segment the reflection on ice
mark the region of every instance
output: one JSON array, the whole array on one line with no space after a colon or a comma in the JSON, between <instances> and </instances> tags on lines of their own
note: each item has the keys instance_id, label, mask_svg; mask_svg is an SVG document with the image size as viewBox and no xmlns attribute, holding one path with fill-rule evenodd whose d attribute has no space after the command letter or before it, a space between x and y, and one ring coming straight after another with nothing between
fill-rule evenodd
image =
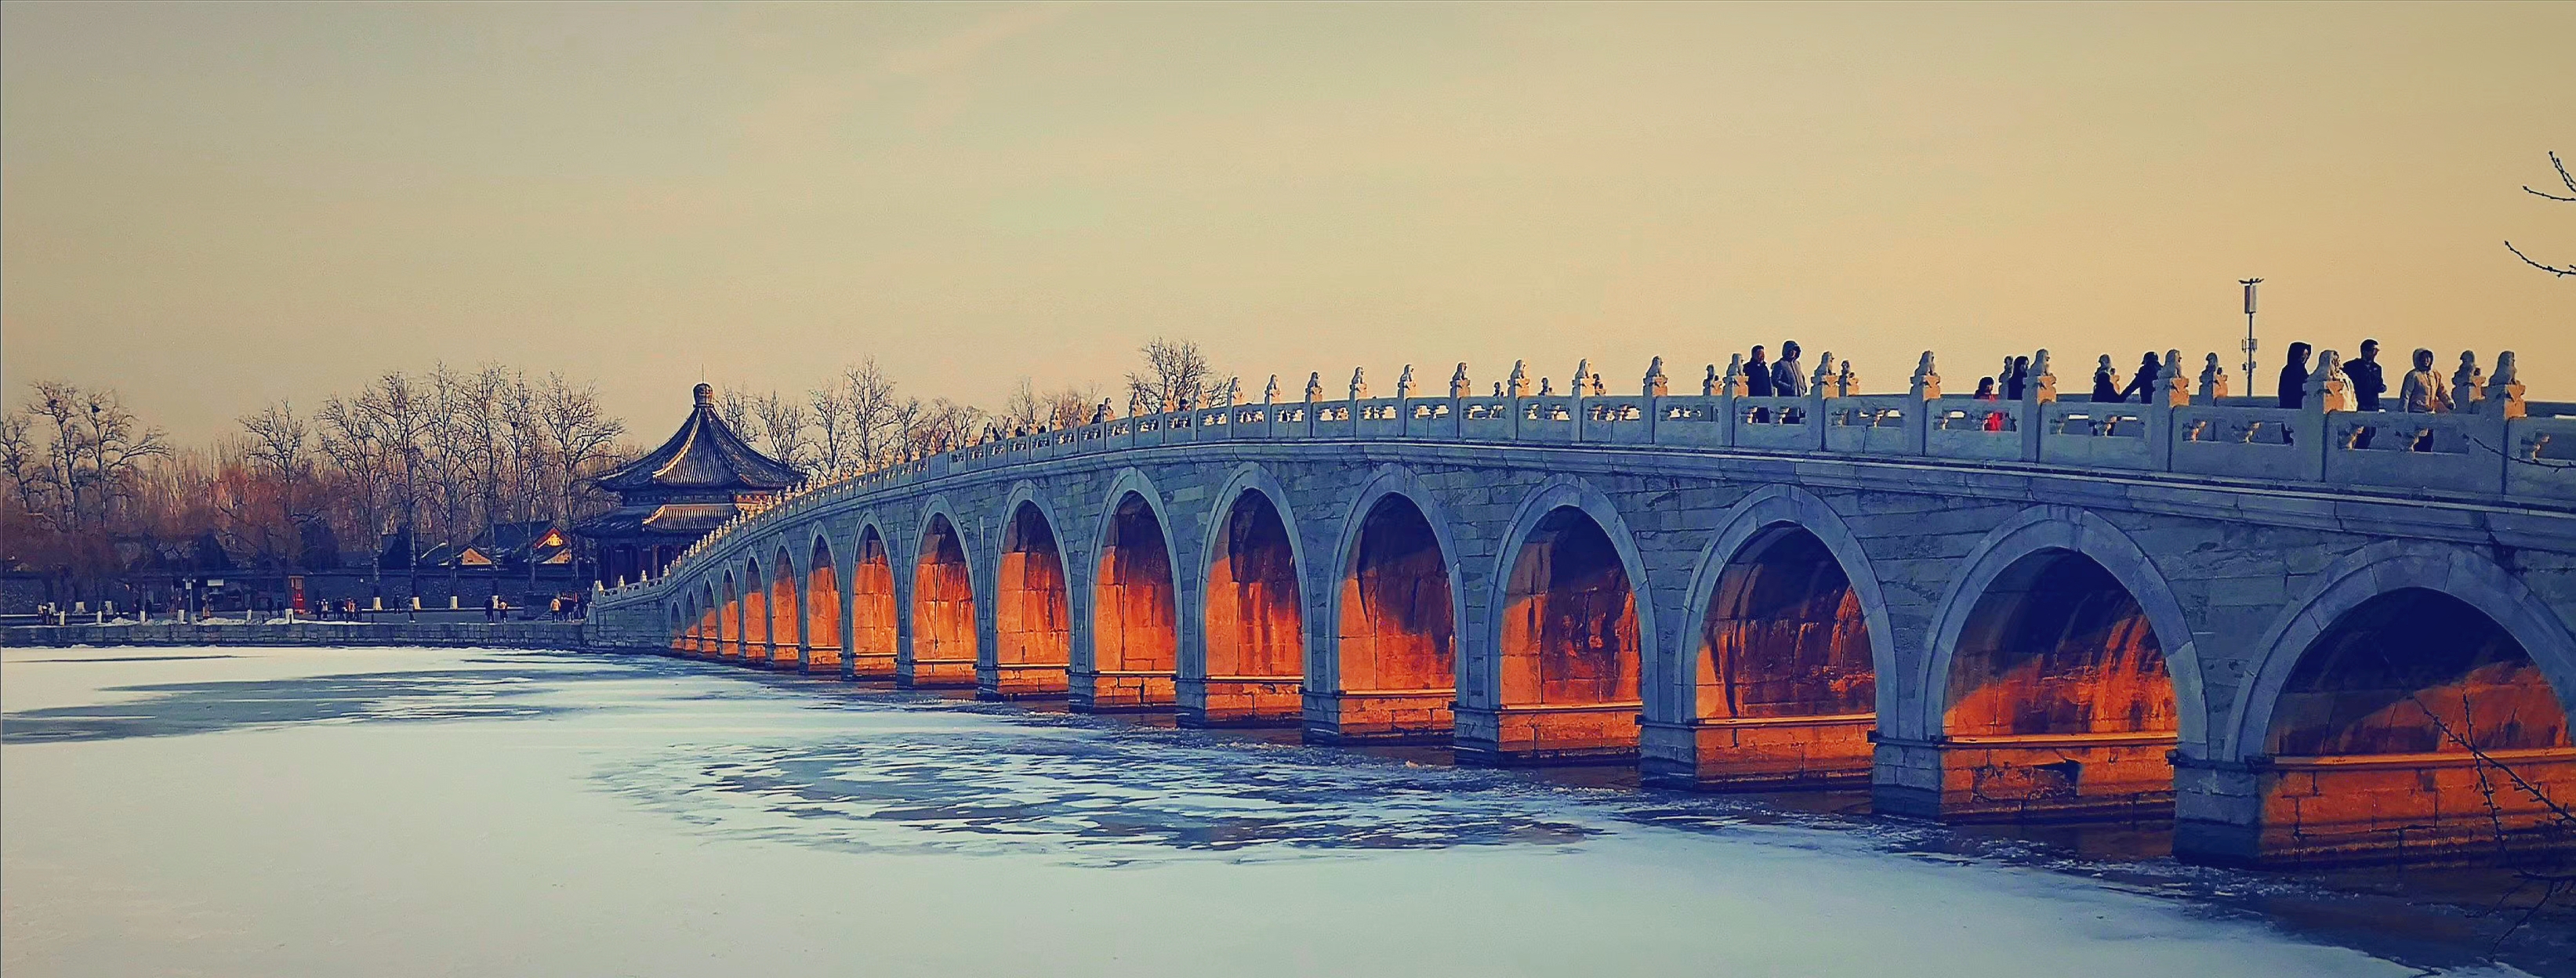
<instances>
[{"instance_id":1,"label":"reflection on ice","mask_svg":"<svg viewBox=\"0 0 2576 978\"><path fill-rule=\"evenodd\" d=\"M991 733L899 734L827 745L744 746L710 756L680 752L602 775L620 793L718 830L834 847L994 852L1011 846L1062 852L1083 862L1127 861L1131 846L1228 853L1264 847L1387 849L1578 841L1599 830L1541 814L1526 803L1526 786L1500 775L1379 763L1320 765L1308 758L1264 764L1263 752L1183 746L1168 737L1126 739L1082 732L1049 736Z\"/></svg>"}]
</instances>

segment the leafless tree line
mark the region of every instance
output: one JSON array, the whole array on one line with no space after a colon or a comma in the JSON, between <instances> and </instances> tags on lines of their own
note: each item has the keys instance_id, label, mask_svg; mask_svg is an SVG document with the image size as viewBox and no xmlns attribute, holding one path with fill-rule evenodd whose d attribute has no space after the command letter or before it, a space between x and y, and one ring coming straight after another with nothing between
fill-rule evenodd
<instances>
[{"instance_id":1,"label":"leafless tree line","mask_svg":"<svg viewBox=\"0 0 2576 978\"><path fill-rule=\"evenodd\" d=\"M477 540L498 523L567 522L603 503L583 480L617 460L624 424L601 409L594 384L494 365L464 371L441 364L424 373L390 372L307 413L283 399L239 418L240 434L199 449L175 449L162 429L144 424L110 391L55 381L38 382L24 404L0 414L0 474L8 491L0 513L7 534L7 565L94 580L144 566L199 559L208 544L257 565L295 569L337 561L342 549L373 553L380 539L406 530L414 548Z\"/></svg>"},{"instance_id":2,"label":"leafless tree line","mask_svg":"<svg viewBox=\"0 0 2576 978\"><path fill-rule=\"evenodd\" d=\"M800 397L775 391L757 392L739 384L718 393L718 414L753 446L813 477L857 471L967 445L996 435L1089 424L1111 403L1100 384L1069 384L1042 391L1031 378L1022 377L1001 408L992 410L942 397L927 399L905 395L872 355ZM1130 385L1144 383L1156 390L1157 405L1163 391L1189 389L1196 398L1207 384L1207 362L1194 343L1158 339L1144 348L1148 372L1129 376Z\"/></svg>"}]
</instances>

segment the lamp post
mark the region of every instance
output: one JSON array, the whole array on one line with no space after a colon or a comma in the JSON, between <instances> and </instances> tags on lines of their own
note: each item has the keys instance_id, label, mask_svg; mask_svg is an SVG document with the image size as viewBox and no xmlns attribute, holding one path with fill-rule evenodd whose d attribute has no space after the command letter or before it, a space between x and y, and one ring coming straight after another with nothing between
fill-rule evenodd
<instances>
[{"instance_id":1,"label":"lamp post","mask_svg":"<svg viewBox=\"0 0 2576 978\"><path fill-rule=\"evenodd\" d=\"M2243 287L2244 311L2248 321L2247 335L2243 345L2245 357L2243 369L2249 385L2253 383L2256 367L2255 355L2257 348L2255 329L2255 317L2257 309L2257 287L2264 279L2258 278L2239 280Z\"/></svg>"}]
</instances>

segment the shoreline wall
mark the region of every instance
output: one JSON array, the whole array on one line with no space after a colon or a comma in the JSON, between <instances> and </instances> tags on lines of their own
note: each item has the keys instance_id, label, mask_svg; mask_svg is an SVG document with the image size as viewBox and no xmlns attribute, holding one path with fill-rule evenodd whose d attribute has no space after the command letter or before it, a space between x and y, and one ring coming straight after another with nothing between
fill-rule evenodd
<instances>
[{"instance_id":1,"label":"shoreline wall","mask_svg":"<svg viewBox=\"0 0 2576 978\"><path fill-rule=\"evenodd\" d=\"M299 622L291 624L187 624L171 623L0 627L0 648L241 646L256 647L411 646L520 648L615 652L661 652L657 646L627 644L616 628L595 628L583 622L517 622L397 622L354 624Z\"/></svg>"}]
</instances>

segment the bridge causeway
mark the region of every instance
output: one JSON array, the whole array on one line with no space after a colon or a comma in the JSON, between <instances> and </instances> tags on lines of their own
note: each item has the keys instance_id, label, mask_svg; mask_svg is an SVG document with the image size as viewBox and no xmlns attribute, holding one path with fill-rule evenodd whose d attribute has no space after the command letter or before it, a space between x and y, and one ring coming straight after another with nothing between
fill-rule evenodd
<instances>
[{"instance_id":1,"label":"bridge causeway","mask_svg":"<svg viewBox=\"0 0 2576 978\"><path fill-rule=\"evenodd\" d=\"M2565 722L2576 673L2576 417L2576 407L2525 402L2508 356L2486 383L2464 378L2457 415L2352 412L2329 354L2297 410L2233 399L2215 366L2190 385L2172 353L2155 404L2056 400L2045 357L2024 399L1984 400L1944 394L1928 353L1901 394L1862 394L1853 372L1822 367L1805 397L1748 397L1738 367L1710 368L1698 394L1673 395L1658 360L1633 395L1531 395L1519 369L1501 396L1474 396L1462 364L1444 396L1369 397L1361 376L1335 401L1311 378L1302 399L1192 407L1005 437L805 485L745 510L651 578L605 590L593 604L591 642L922 687L972 687L988 698L1065 697L1077 711L1174 710L1183 724L1296 724L1312 742L1447 742L1468 763L1636 763L1651 782L1713 790L1867 784L1880 811L1954 820L2174 817L2182 857L2228 863L2434 858L2575 841L2576 757Z\"/></svg>"}]
</instances>

